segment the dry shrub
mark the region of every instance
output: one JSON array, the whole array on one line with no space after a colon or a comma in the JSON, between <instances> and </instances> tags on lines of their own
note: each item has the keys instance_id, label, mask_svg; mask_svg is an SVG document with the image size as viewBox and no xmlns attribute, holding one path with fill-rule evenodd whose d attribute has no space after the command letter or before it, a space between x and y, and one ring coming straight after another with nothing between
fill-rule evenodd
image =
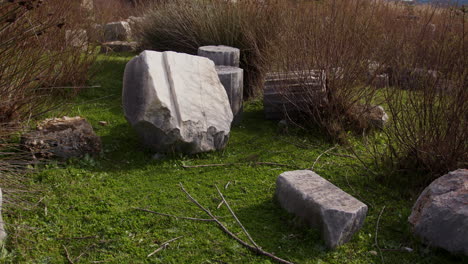
<instances>
[{"instance_id":1,"label":"dry shrub","mask_svg":"<svg viewBox=\"0 0 468 264\"><path fill-rule=\"evenodd\" d=\"M88 44L86 40L87 36L80 30L89 28L84 19L86 11L80 9L79 5L73 6L58 0L40 1L29 0L31 1L16 1L2 4L0 13L3 18L0 22L1 27L0 36L0 124L16 124L36 116L51 106L50 102L57 100L51 96L57 94L66 95L75 93L78 89L64 89L64 87L76 87L84 85L88 76L88 70L95 57L94 51L95 47Z\"/></svg>"},{"instance_id":2,"label":"dry shrub","mask_svg":"<svg viewBox=\"0 0 468 264\"><path fill-rule=\"evenodd\" d=\"M23 208L25 198L30 189L23 184L21 174L28 170L29 165L39 162L28 153L23 151L17 144L17 134L22 130L28 128L29 121L35 119L64 102L67 97L75 95L81 86L85 85L88 75L88 71L95 58L95 47L86 43L86 34L79 38L81 30L91 28L86 19L88 14L86 10L81 9L78 2L71 3L60 0L26 0L22 1L1 1L0 6L0 175L0 186L6 195L5 199L10 203L19 204Z\"/></svg>"},{"instance_id":3,"label":"dry shrub","mask_svg":"<svg viewBox=\"0 0 468 264\"><path fill-rule=\"evenodd\" d=\"M296 100L284 86L283 95L295 104L289 112L300 113L292 117L306 123L317 125L335 139L346 141L346 135L349 130L362 131L367 128L366 115L356 109L365 109L377 104L383 105L390 117L390 122L378 140L371 145L377 165L399 173L403 171L412 173L421 172L423 178L413 177L416 183L424 183L450 170L467 166L468 158L467 127L468 109L468 80L466 10L455 8L440 8L432 6L409 6L381 1L359 0L333 0L325 2L312 3L306 8L300 4L293 7L276 54L280 54L272 70L279 71L294 71L299 73L299 79L306 79L311 72L325 70L327 90L323 100L313 87L304 82L302 100ZM391 87L379 90L371 85L379 74L387 74Z\"/></svg>"},{"instance_id":4,"label":"dry shrub","mask_svg":"<svg viewBox=\"0 0 468 264\"><path fill-rule=\"evenodd\" d=\"M94 0L94 12L95 22L102 25L111 22L121 21L126 19L131 16L140 16L144 9L151 3L155 3L160 1L156 0L153 1L149 0Z\"/></svg>"},{"instance_id":5,"label":"dry shrub","mask_svg":"<svg viewBox=\"0 0 468 264\"><path fill-rule=\"evenodd\" d=\"M228 1L211 0L191 1L177 0L159 4L152 8L139 35L143 48L161 51L170 50L192 54L196 54L198 47L208 45L226 45L241 49L240 67L244 69L244 98L250 97L261 94L263 78L269 62L269 50L277 38L282 20L280 15L283 11L280 4L275 1L270 1L266 4L256 1L239 1L235 4Z\"/></svg>"},{"instance_id":6,"label":"dry shrub","mask_svg":"<svg viewBox=\"0 0 468 264\"><path fill-rule=\"evenodd\" d=\"M313 85L306 81L301 84L302 91L301 100L296 100L287 87L279 87L279 91L287 100L291 101L292 107L285 110L301 114L287 115L295 121L307 125L317 125L325 131L332 139L344 142L347 130L362 130L368 127L367 122L361 122L362 116L366 114L358 109L368 109L376 94L376 90L368 88L370 81L368 74L369 65L378 58L379 54L375 52L373 44L378 41L378 26L375 22L380 11L369 1L354 0L348 1L334 1L307 3L307 8L300 4L291 6L289 16L285 18L287 22L282 34L281 40L276 52L276 62L272 70L276 72L296 72L298 80L306 80L314 71L323 71L326 79L326 93L318 93Z\"/></svg>"},{"instance_id":7,"label":"dry shrub","mask_svg":"<svg viewBox=\"0 0 468 264\"><path fill-rule=\"evenodd\" d=\"M391 44L397 52L388 55L387 64L391 70L392 83L394 87L387 89L382 93L392 120L383 134L387 147L382 151L377 153L383 165L395 172L411 173L416 176L411 179L413 184L426 184L433 179L450 171L468 166L468 56L467 52L468 42L467 16L465 11L452 8L427 8L414 11L419 20L409 25L401 23L399 32L393 31L387 36L394 40Z\"/></svg>"}]
</instances>

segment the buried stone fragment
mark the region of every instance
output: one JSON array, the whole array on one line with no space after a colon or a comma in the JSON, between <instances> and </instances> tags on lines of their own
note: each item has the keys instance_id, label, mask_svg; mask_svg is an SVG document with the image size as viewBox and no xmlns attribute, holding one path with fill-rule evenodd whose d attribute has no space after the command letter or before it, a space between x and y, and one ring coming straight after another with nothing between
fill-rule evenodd
<instances>
[{"instance_id":1,"label":"buried stone fragment","mask_svg":"<svg viewBox=\"0 0 468 264\"><path fill-rule=\"evenodd\" d=\"M54 156L62 158L80 157L86 154L97 154L101 152L101 141L100 137L96 135L91 125L84 118L78 117L64 117L62 118L56 118L46 119L38 125L37 130L24 134L21 139L23 146L29 150L35 155L44 156Z\"/></svg>"},{"instance_id":2,"label":"buried stone fragment","mask_svg":"<svg viewBox=\"0 0 468 264\"><path fill-rule=\"evenodd\" d=\"M299 170L282 173L278 178L276 184L277 186L275 195L281 206L289 212L301 218L311 226L319 229L326 244L330 248L334 248L349 241L352 237L363 225L366 215L368 209L366 205L310 170Z\"/></svg>"}]
</instances>

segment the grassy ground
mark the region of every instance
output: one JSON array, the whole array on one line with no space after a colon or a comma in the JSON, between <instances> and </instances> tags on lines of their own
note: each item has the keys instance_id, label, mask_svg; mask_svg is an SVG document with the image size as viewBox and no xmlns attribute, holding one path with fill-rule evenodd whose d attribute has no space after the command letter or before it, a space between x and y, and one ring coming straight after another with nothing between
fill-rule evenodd
<instances>
[{"instance_id":1,"label":"grassy ground","mask_svg":"<svg viewBox=\"0 0 468 264\"><path fill-rule=\"evenodd\" d=\"M228 147L223 151L192 156L175 156L153 161L151 153L142 146L123 116L120 97L124 65L132 56L100 56L97 67L98 71L92 82L103 87L84 91L69 112L69 116L80 115L88 119L102 138L104 154L97 158L87 158L49 165L40 172L31 176L31 183L43 190L31 210L12 211L4 216L11 235L7 244L9 252L4 261L19 263L272 263L268 258L254 255L221 232L213 223L194 222L169 218L135 210L134 206L181 216L206 217L181 192L178 184L182 183L189 192L223 219L232 230L244 237L225 207L217 208L220 201L214 185L219 186L242 222L259 245L278 256L297 263L429 263L459 263L466 260L427 248L411 237L407 221L414 199L396 190L382 185L354 159L332 155L323 155L315 166L315 171L369 206L368 216L362 229L349 243L333 251L327 250L316 231L307 228L291 215L282 210L273 199L276 177L284 171L296 168L310 168L318 156L332 146L317 133L308 135L278 135L276 122L264 121L260 102L247 103L243 124L233 129ZM224 163L239 162L246 164L239 166L183 169L182 165ZM164 250L148 258L147 256L163 242L179 236L184 236ZM291 165L291 169L275 166L254 166L255 161L276 162ZM413 248L413 252L391 251L402 247ZM98 121L107 121L109 126L99 126ZM377 239L381 251L375 246ZM381 217L377 228L377 221L381 212ZM343 152L338 148L332 152Z\"/></svg>"}]
</instances>

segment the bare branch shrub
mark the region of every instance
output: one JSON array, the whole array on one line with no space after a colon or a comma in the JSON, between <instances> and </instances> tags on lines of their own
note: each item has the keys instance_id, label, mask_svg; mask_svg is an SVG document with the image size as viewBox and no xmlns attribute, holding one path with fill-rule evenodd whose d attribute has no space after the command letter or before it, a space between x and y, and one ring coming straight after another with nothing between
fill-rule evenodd
<instances>
[{"instance_id":1,"label":"bare branch shrub","mask_svg":"<svg viewBox=\"0 0 468 264\"><path fill-rule=\"evenodd\" d=\"M369 65L381 56L374 47L374 43L379 41L379 26L376 22L382 11L382 7L370 1L354 0L348 1L334 0L325 2L300 4L291 7L286 26L283 31L281 40L275 53L277 61L272 70L279 73L292 72L300 82L300 87L292 88L300 91L295 93L287 85L278 87L279 91L291 104L286 114L296 122L308 125L312 124L317 125L325 131L333 139L344 142L347 130L354 130L360 131L368 127L367 122L363 122L364 109L371 104L377 91L368 87L371 81L368 75ZM309 81L313 73L318 71L323 72L324 76L323 81L326 87L325 91L319 92L315 84Z\"/></svg>"},{"instance_id":2,"label":"bare branch shrub","mask_svg":"<svg viewBox=\"0 0 468 264\"><path fill-rule=\"evenodd\" d=\"M385 148L375 152L378 161L393 172L413 173L412 184L426 184L435 178L455 169L468 167L468 56L467 21L466 10L453 8L432 8L419 10L412 10L419 21L409 24L400 24L400 32L389 32L388 37L394 41L387 48L394 47L398 52L390 53L387 62L391 71L393 87L382 91L382 95L385 101L392 120L383 133ZM379 149L374 145L374 150Z\"/></svg>"},{"instance_id":3,"label":"bare branch shrub","mask_svg":"<svg viewBox=\"0 0 468 264\"><path fill-rule=\"evenodd\" d=\"M110 22L122 21L132 16L141 16L145 9L150 5L156 5L163 0L94 0L94 13L95 23L103 25Z\"/></svg>"},{"instance_id":4,"label":"bare branch shrub","mask_svg":"<svg viewBox=\"0 0 468 264\"><path fill-rule=\"evenodd\" d=\"M292 91L289 85L279 86L280 92L291 103L286 111L296 123L317 125L334 139L344 142L348 131L365 131L368 127L366 109L370 109L375 105L382 105L390 116L390 123L382 132L382 137L370 145L376 165L395 171L419 172L426 176L414 180L421 184L450 170L467 166L468 158L467 127L468 109L468 79L466 10L454 7L444 8L433 6L411 6L381 1L357 0L333 0L319 3L308 3L308 9L301 4L295 6L287 20L287 26L277 47L278 57L272 71L294 73L302 85ZM319 93L308 79L318 71L323 71L326 76L326 93ZM383 75L387 76L390 88L376 89L373 84L377 77Z\"/></svg>"},{"instance_id":5,"label":"bare branch shrub","mask_svg":"<svg viewBox=\"0 0 468 264\"><path fill-rule=\"evenodd\" d=\"M76 94L79 89L74 87L83 86L88 78L89 68L94 61L95 55L95 47L87 42L87 35L82 31L89 28L86 10L81 9L78 2L71 3L59 0L27 0L25 1L1 1L0 6L0 177L0 186L5 193L6 202L11 206L15 205L22 209L26 208L27 194L32 192L30 185L25 184L23 174L31 169L31 165L37 163L30 154L21 149L17 142L18 133L29 128L29 123L48 111L57 107L67 98Z\"/></svg>"}]
</instances>

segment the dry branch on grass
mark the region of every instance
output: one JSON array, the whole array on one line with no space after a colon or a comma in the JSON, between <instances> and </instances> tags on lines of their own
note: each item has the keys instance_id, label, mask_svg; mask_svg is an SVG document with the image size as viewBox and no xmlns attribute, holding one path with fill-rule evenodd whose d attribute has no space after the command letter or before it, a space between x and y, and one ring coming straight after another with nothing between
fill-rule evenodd
<instances>
[{"instance_id":1,"label":"dry branch on grass","mask_svg":"<svg viewBox=\"0 0 468 264\"><path fill-rule=\"evenodd\" d=\"M215 222L222 231L230 237L237 241L240 244L256 254L265 256L279 263L287 264L291 264L293 263L278 257L271 253L265 251L258 246L255 242L237 217L234 212L231 208L221 192L216 185L216 188L222 200L227 207L231 214L247 236L253 245L251 245L238 237L227 228L223 223L219 221L218 217L214 216L212 212L197 201L184 187L180 182L181 189L195 205L209 216L211 221ZM198 221L208 221L205 219L201 220L196 218L184 217L178 217L171 215L156 212L145 209L135 208L135 209L148 212L153 213L160 215L179 218L184 219Z\"/></svg>"},{"instance_id":2,"label":"dry branch on grass","mask_svg":"<svg viewBox=\"0 0 468 264\"><path fill-rule=\"evenodd\" d=\"M175 241L183 237L184 236L181 236L174 238L162 243L160 247L151 253L150 254L149 253L147 257L150 257L160 251L163 250L168 247L170 243Z\"/></svg>"},{"instance_id":3,"label":"dry branch on grass","mask_svg":"<svg viewBox=\"0 0 468 264\"><path fill-rule=\"evenodd\" d=\"M183 168L194 168L213 167L233 166L240 165L259 165L272 166L287 167L294 168L298 168L297 166L285 164L278 163L272 162L246 162L244 163L233 163L215 164L211 164L191 165L182 165Z\"/></svg>"}]
</instances>

